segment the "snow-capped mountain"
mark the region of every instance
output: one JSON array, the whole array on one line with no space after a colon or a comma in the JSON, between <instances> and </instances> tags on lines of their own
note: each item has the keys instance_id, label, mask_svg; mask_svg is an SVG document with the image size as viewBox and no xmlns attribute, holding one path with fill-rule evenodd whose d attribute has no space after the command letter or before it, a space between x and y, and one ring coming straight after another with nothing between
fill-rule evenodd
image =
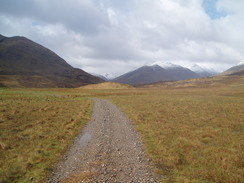
<instances>
[{"instance_id":1,"label":"snow-capped mountain","mask_svg":"<svg viewBox=\"0 0 244 183\"><path fill-rule=\"evenodd\" d=\"M113 74L109 73L105 73L101 75L104 76L106 78L108 79L106 80L111 80L117 77Z\"/></svg>"},{"instance_id":2,"label":"snow-capped mountain","mask_svg":"<svg viewBox=\"0 0 244 183\"><path fill-rule=\"evenodd\" d=\"M101 74L91 73L92 75L100 78L104 80L105 81L109 81L115 78L116 76L112 74L108 73Z\"/></svg>"},{"instance_id":3,"label":"snow-capped mountain","mask_svg":"<svg viewBox=\"0 0 244 183\"><path fill-rule=\"evenodd\" d=\"M181 67L182 67L182 66L174 64L167 62L162 62L158 61L156 62L152 63L154 64L150 64L147 66L152 66L157 65L165 69L175 68L179 67L177 68Z\"/></svg>"},{"instance_id":4,"label":"snow-capped mountain","mask_svg":"<svg viewBox=\"0 0 244 183\"><path fill-rule=\"evenodd\" d=\"M192 71L184 67L172 64L167 64L163 67L158 65L144 66L118 77L111 81L122 83L134 85L145 84L153 83L161 81L171 81L188 79L193 78L197 78L200 76L199 75Z\"/></svg>"},{"instance_id":5,"label":"snow-capped mountain","mask_svg":"<svg viewBox=\"0 0 244 183\"><path fill-rule=\"evenodd\" d=\"M197 65L199 64L195 64L193 65L189 68L189 69L193 71L199 75L199 76L204 77L209 77L214 75L218 73L212 69L207 68L202 66Z\"/></svg>"}]
</instances>

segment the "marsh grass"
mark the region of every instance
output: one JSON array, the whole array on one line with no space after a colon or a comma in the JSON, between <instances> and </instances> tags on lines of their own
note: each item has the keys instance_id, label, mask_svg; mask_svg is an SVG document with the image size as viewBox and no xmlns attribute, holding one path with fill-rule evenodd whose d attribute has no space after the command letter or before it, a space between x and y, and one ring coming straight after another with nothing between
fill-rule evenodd
<instances>
[{"instance_id":1,"label":"marsh grass","mask_svg":"<svg viewBox=\"0 0 244 183\"><path fill-rule=\"evenodd\" d=\"M73 93L68 90L46 90L2 89L0 91L0 182L4 183L11 182L45 182L45 179L51 171L53 166L57 160L61 158L63 151L71 144L73 139L80 131L86 122L88 122L91 114L92 101L85 97Z\"/></svg>"},{"instance_id":2,"label":"marsh grass","mask_svg":"<svg viewBox=\"0 0 244 183\"><path fill-rule=\"evenodd\" d=\"M151 90L145 93L128 95L113 96L105 97L120 106L133 122L138 130L141 134L149 155L156 167L156 171L165 177L161 180L171 183L215 183L219 182L232 183L242 183L244 175L244 92L243 88L224 88L220 89L199 89Z\"/></svg>"}]
</instances>

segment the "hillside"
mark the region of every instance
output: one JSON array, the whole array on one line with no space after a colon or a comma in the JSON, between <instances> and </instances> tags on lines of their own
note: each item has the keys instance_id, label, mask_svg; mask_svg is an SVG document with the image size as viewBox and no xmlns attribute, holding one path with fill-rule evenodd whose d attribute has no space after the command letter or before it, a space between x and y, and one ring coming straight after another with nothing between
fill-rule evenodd
<instances>
[{"instance_id":1,"label":"hillside","mask_svg":"<svg viewBox=\"0 0 244 183\"><path fill-rule=\"evenodd\" d=\"M104 76L100 74L93 73L89 73L92 75L101 79L105 81L108 81L108 79Z\"/></svg>"},{"instance_id":2,"label":"hillside","mask_svg":"<svg viewBox=\"0 0 244 183\"><path fill-rule=\"evenodd\" d=\"M242 64L240 65L234 66L225 71L220 74L221 75L244 75L244 64Z\"/></svg>"},{"instance_id":3,"label":"hillside","mask_svg":"<svg viewBox=\"0 0 244 183\"><path fill-rule=\"evenodd\" d=\"M186 88L213 88L230 87L235 87L244 86L244 75L230 75L226 76L218 76L203 78L198 78L186 80L179 81L165 82L160 82L151 84L147 84L138 86L138 88L158 89L167 89Z\"/></svg>"},{"instance_id":4,"label":"hillside","mask_svg":"<svg viewBox=\"0 0 244 183\"><path fill-rule=\"evenodd\" d=\"M76 87L88 84L97 83L103 82L103 80L97 77L91 75L83 71L84 70L74 68L56 54L50 50L24 37L12 37L8 38L0 35L0 85L8 87Z\"/></svg>"},{"instance_id":5,"label":"hillside","mask_svg":"<svg viewBox=\"0 0 244 183\"><path fill-rule=\"evenodd\" d=\"M196 78L200 77L199 75L188 69L177 65L172 65L172 67L168 67L162 68L161 66L157 65L154 65L150 66L144 66L118 77L111 81L129 84L133 85L146 84L153 83L161 81L168 81L183 80L192 78Z\"/></svg>"},{"instance_id":6,"label":"hillside","mask_svg":"<svg viewBox=\"0 0 244 183\"><path fill-rule=\"evenodd\" d=\"M216 75L217 73L216 71L209 69L206 68L198 65L197 64L193 64L195 65L192 65L189 69L198 74L199 76L204 77L210 77Z\"/></svg>"}]
</instances>

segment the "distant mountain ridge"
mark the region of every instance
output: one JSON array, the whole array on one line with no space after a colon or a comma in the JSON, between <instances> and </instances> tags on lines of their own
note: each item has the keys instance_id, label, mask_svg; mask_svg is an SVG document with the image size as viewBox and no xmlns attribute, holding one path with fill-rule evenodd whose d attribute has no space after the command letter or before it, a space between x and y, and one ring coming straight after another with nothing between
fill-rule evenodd
<instances>
[{"instance_id":1,"label":"distant mountain ridge","mask_svg":"<svg viewBox=\"0 0 244 183\"><path fill-rule=\"evenodd\" d=\"M104 76L104 77L108 79L106 80L110 80L109 81L117 77L113 74L109 73L103 73L102 76Z\"/></svg>"},{"instance_id":2,"label":"distant mountain ridge","mask_svg":"<svg viewBox=\"0 0 244 183\"><path fill-rule=\"evenodd\" d=\"M222 75L244 75L244 64L239 64L241 65L237 65L232 67L225 71L219 74Z\"/></svg>"},{"instance_id":3,"label":"distant mountain ridge","mask_svg":"<svg viewBox=\"0 0 244 183\"><path fill-rule=\"evenodd\" d=\"M91 75L80 69L74 68L56 54L50 50L24 37L15 36L10 38L0 35L0 82L2 86L8 85L9 82L13 84L9 86L18 87L78 87L83 85L103 82L103 80L97 77Z\"/></svg>"},{"instance_id":4,"label":"distant mountain ridge","mask_svg":"<svg viewBox=\"0 0 244 183\"><path fill-rule=\"evenodd\" d=\"M163 81L171 81L182 80L201 77L199 75L189 69L186 68L178 65L170 64L166 64L165 68L162 67L156 64L157 65L145 66L141 67L133 71L127 73L112 80L113 82L126 83L124 84L136 85L153 83Z\"/></svg>"},{"instance_id":5,"label":"distant mountain ridge","mask_svg":"<svg viewBox=\"0 0 244 183\"><path fill-rule=\"evenodd\" d=\"M211 69L208 69L203 67L196 64L195 64L189 68L191 70L199 75L199 76L204 77L209 77L217 74L217 72Z\"/></svg>"},{"instance_id":6,"label":"distant mountain ridge","mask_svg":"<svg viewBox=\"0 0 244 183\"><path fill-rule=\"evenodd\" d=\"M110 73L97 74L95 73L89 73L104 80L105 81L110 81L114 79L115 78L117 77Z\"/></svg>"},{"instance_id":7,"label":"distant mountain ridge","mask_svg":"<svg viewBox=\"0 0 244 183\"><path fill-rule=\"evenodd\" d=\"M171 62L164 62L158 61L153 63L147 66L150 66L157 65L165 69L175 68L179 67L183 67L182 66L170 63Z\"/></svg>"},{"instance_id":8,"label":"distant mountain ridge","mask_svg":"<svg viewBox=\"0 0 244 183\"><path fill-rule=\"evenodd\" d=\"M104 81L108 81L108 79L104 76L99 74L93 73L89 73L92 75L104 80Z\"/></svg>"}]
</instances>

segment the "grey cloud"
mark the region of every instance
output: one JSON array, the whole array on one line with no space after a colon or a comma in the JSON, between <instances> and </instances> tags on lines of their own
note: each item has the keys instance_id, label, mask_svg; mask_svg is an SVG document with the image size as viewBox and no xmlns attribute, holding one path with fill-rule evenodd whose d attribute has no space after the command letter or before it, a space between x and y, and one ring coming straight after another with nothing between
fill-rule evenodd
<instances>
[{"instance_id":1,"label":"grey cloud","mask_svg":"<svg viewBox=\"0 0 244 183\"><path fill-rule=\"evenodd\" d=\"M23 0L21 1L10 0L2 2L0 8L1 14L9 15L18 19L23 18L33 19L33 22L37 23L56 24L62 24L68 28L74 31L88 35L92 34L96 34L107 29L105 28L109 26L109 22L106 11L99 6L101 5L94 4L93 5L91 1L87 0L80 1L76 0L72 1L66 0L58 1L60 0Z\"/></svg>"},{"instance_id":2,"label":"grey cloud","mask_svg":"<svg viewBox=\"0 0 244 183\"><path fill-rule=\"evenodd\" d=\"M133 11L134 7L136 3L137 2L141 3L137 0L129 0L131 1L125 0L92 0L96 3L98 3L103 5L108 8L112 8L120 11L126 12Z\"/></svg>"},{"instance_id":3,"label":"grey cloud","mask_svg":"<svg viewBox=\"0 0 244 183\"><path fill-rule=\"evenodd\" d=\"M84 44L89 47L94 51L88 55L87 56L91 58L101 59L118 60L125 60L123 61L132 60L137 60L142 59L142 55L141 57L140 54L139 50L137 50L136 46L133 41L133 37L122 31L122 33L119 29L108 34L98 35L97 37L89 38L85 39L85 40Z\"/></svg>"},{"instance_id":4,"label":"grey cloud","mask_svg":"<svg viewBox=\"0 0 244 183\"><path fill-rule=\"evenodd\" d=\"M234 13L220 19L212 20L205 12L202 6L202 0L101 0L20 0L7 0L0 2L0 33L5 33L10 36L17 35L22 35L40 43L56 52L72 65L85 69L90 72L115 72L121 74L141 66L147 63L158 61L169 61L176 64L189 65L196 63L205 65L207 64L218 68L229 67L238 63L244 59L244 48L243 44L244 40L242 33L244 29L242 22L244 14L236 4L242 5L243 3L239 0L234 3L229 0L219 0L217 5L223 8L227 8Z\"/></svg>"}]
</instances>

